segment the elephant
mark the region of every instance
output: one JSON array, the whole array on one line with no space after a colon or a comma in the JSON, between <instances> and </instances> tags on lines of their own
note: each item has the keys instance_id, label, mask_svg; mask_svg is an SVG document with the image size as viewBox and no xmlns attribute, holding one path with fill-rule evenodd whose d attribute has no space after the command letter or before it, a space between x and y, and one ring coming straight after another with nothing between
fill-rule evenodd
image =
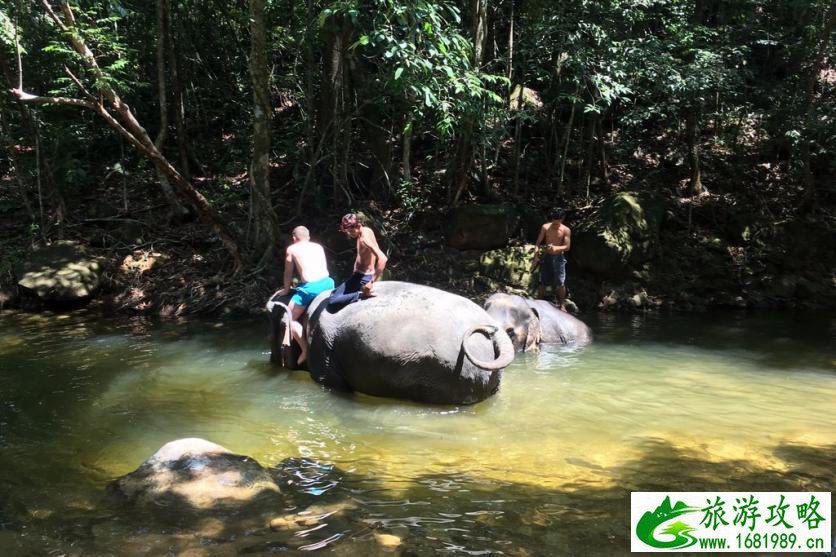
<instances>
[{"instance_id":1,"label":"elephant","mask_svg":"<svg viewBox=\"0 0 836 557\"><path fill-rule=\"evenodd\" d=\"M504 330L479 306L466 298L431 287L398 281L382 281L375 286L375 297L353 303L340 308L327 307L328 292L320 294L307 309L307 337L310 344L307 365L312 378L328 387L342 391L355 391L375 396L398 398L433 404L472 404L483 400L496 392L500 385L501 371L514 360L514 346ZM282 322L277 313L273 323Z\"/></svg>"},{"instance_id":2,"label":"elephant","mask_svg":"<svg viewBox=\"0 0 836 557\"><path fill-rule=\"evenodd\" d=\"M592 333L588 326L577 318L557 308L548 301L501 293L497 293L488 298L484 305L485 310L499 323L511 339L516 349L526 351L537 348L541 343L583 346L592 342Z\"/></svg>"}]
</instances>

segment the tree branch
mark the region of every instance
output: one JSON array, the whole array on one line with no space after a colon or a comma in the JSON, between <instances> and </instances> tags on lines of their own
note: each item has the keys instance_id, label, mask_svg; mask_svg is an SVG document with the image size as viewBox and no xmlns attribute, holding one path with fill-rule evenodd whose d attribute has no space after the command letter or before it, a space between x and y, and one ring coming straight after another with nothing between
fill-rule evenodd
<instances>
[{"instance_id":1,"label":"tree branch","mask_svg":"<svg viewBox=\"0 0 836 557\"><path fill-rule=\"evenodd\" d=\"M75 76L67 66L64 66L64 71L70 78L79 88L83 92L85 96L93 102L97 102L97 100L83 85L77 76Z\"/></svg>"},{"instance_id":2,"label":"tree branch","mask_svg":"<svg viewBox=\"0 0 836 557\"><path fill-rule=\"evenodd\" d=\"M15 87L9 91L18 101L29 104L52 104L68 106L84 107L92 110L96 110L94 103L85 100L66 97L54 97L33 95Z\"/></svg>"}]
</instances>

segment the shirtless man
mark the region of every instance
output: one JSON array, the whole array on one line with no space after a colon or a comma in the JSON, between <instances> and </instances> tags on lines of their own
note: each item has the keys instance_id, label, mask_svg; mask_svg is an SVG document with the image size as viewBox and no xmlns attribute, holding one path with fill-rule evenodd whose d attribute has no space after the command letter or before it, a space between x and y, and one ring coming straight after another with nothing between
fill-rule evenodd
<instances>
[{"instance_id":1,"label":"shirtless man","mask_svg":"<svg viewBox=\"0 0 836 557\"><path fill-rule=\"evenodd\" d=\"M540 282L538 290L538 298L545 299L546 287L551 286L557 289L559 305L559 309L566 312L565 303L566 292L565 285L565 253L571 248L571 230L562 223L565 217L565 211L559 207L551 211L549 215L550 222L543 224L535 245L535 254L533 262L534 268L540 263ZM541 245L544 241L543 254L541 262Z\"/></svg>"},{"instance_id":2,"label":"shirtless man","mask_svg":"<svg viewBox=\"0 0 836 557\"><path fill-rule=\"evenodd\" d=\"M328 300L328 307L345 305L356 301L361 298L374 297L373 285L383 272L388 259L379 247L373 231L368 227L360 224L355 214L349 213L341 218L341 231L351 238L356 240L357 255L355 261L352 276L336 288Z\"/></svg>"},{"instance_id":3,"label":"shirtless man","mask_svg":"<svg viewBox=\"0 0 836 557\"><path fill-rule=\"evenodd\" d=\"M299 345L301 350L297 363L301 364L307 359L308 344L304 334L302 325L299 320L307 307L317 295L326 290L334 289L334 281L330 277L328 272L324 249L320 244L310 241L310 232L305 226L298 226L292 230L292 242L286 251L283 282L283 287L270 297L286 295L290 292L294 270L297 271L301 282L297 285L288 305L292 315L292 321L289 328L293 337ZM286 334L283 344L289 345L290 339Z\"/></svg>"}]
</instances>

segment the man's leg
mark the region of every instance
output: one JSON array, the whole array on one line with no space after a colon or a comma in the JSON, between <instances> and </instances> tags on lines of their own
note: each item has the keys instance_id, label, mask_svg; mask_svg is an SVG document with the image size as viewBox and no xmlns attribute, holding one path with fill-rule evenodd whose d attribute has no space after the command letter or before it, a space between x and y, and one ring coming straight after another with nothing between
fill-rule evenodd
<instances>
[{"instance_id":1,"label":"man's leg","mask_svg":"<svg viewBox=\"0 0 836 557\"><path fill-rule=\"evenodd\" d=\"M544 255L540 261L538 295L538 299L546 300L546 287L552 285L553 281L552 276L552 272L551 257L548 255Z\"/></svg>"},{"instance_id":2,"label":"man's leg","mask_svg":"<svg viewBox=\"0 0 836 557\"><path fill-rule=\"evenodd\" d=\"M359 300L360 290L363 285L363 281L364 275L355 272L349 279L336 288L327 301L328 308L340 307Z\"/></svg>"},{"instance_id":3,"label":"man's leg","mask_svg":"<svg viewBox=\"0 0 836 557\"><path fill-rule=\"evenodd\" d=\"M295 319L294 316L289 323L287 323L282 341L282 345L286 346L290 346L292 326ZM287 306L292 315L296 316L298 307L295 303L293 299L288 302Z\"/></svg>"},{"instance_id":4,"label":"man's leg","mask_svg":"<svg viewBox=\"0 0 836 557\"><path fill-rule=\"evenodd\" d=\"M301 318L304 313L305 308L301 306L295 306L293 309L293 320L290 328L293 338L300 345L300 354L297 360L297 364L301 365L307 358L308 347L308 343L304 332L304 328L301 322Z\"/></svg>"}]
</instances>

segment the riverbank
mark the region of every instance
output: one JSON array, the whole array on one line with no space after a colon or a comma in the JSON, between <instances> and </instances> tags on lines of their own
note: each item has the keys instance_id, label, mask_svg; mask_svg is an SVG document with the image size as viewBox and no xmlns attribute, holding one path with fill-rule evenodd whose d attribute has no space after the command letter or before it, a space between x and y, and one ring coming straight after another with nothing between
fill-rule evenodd
<instances>
[{"instance_id":1,"label":"riverbank","mask_svg":"<svg viewBox=\"0 0 836 557\"><path fill-rule=\"evenodd\" d=\"M650 195L619 191L586 204L570 206L568 224L575 231L574 248L569 255L567 283L571 299L581 312L703 311L713 308L833 309L836 305L836 266L831 245L836 222L833 211L820 207L799 217L786 206L770 213L768 204L755 207L740 195L705 194L699 197L681 197L673 190ZM153 198L131 199L131 210L125 214L95 209L115 206L110 201L80 200L60 226L54 226L44 235L36 235L22 220L13 218L23 209L4 199L0 267L0 307L22 307L36 310L44 304L17 288L22 264L37 247L62 241L77 244L102 263L96 294L79 302L104 311L155 315L244 314L261 312L265 299L282 284L282 253L276 253L268 263L232 275L232 264L221 244L198 221L172 222ZM522 204L470 205L509 229L499 249L458 249L450 246L453 222L461 222L455 210L428 207L410 213L402 209L385 209L371 201L358 208L376 232L390 258L385 278L427 284L480 301L496 291L533 295L536 291L536 275L530 269L530 248L545 209ZM338 214L318 214L290 219L282 227L284 238L296 224L308 225L315 240L325 244L332 273L339 281L350 273L355 247L337 230ZM240 203L227 203L226 212L244 238L247 225ZM471 226L470 236L496 232L492 220L454 226ZM508 214L515 215L514 226L507 225ZM121 191L107 190L105 197L118 195Z\"/></svg>"}]
</instances>

